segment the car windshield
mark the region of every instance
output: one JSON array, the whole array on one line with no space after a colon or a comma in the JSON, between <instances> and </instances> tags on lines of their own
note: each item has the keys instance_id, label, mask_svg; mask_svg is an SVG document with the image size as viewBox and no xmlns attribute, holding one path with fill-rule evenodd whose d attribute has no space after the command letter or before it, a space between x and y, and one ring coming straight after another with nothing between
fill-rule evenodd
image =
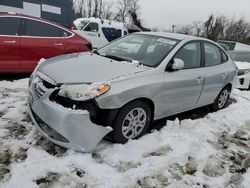
<instances>
[{"instance_id":1,"label":"car windshield","mask_svg":"<svg viewBox=\"0 0 250 188\"><path fill-rule=\"evenodd\" d=\"M250 63L250 51L229 51L228 54L233 61L246 62Z\"/></svg>"},{"instance_id":2,"label":"car windshield","mask_svg":"<svg viewBox=\"0 0 250 188\"><path fill-rule=\"evenodd\" d=\"M79 30L82 30L86 25L87 24L90 22L86 21L83 20L79 22L78 21L77 25L76 25Z\"/></svg>"},{"instance_id":3,"label":"car windshield","mask_svg":"<svg viewBox=\"0 0 250 188\"><path fill-rule=\"evenodd\" d=\"M96 51L97 54L113 59L120 61L126 61L131 62L135 61L142 65L151 67L155 67L159 65L162 61L177 44L180 41L173 39L155 36L146 35L138 34L133 34L128 36L127 36L116 41Z\"/></svg>"}]
</instances>

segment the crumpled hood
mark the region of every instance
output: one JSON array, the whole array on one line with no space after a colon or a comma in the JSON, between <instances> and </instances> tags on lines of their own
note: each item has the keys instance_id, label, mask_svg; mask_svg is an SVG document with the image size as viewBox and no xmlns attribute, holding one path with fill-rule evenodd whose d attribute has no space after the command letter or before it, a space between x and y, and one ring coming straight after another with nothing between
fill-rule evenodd
<instances>
[{"instance_id":1,"label":"crumpled hood","mask_svg":"<svg viewBox=\"0 0 250 188\"><path fill-rule=\"evenodd\" d=\"M139 67L132 64L117 61L113 60L88 52L84 53L77 53L59 56L54 58L49 59L41 64L37 69L37 71L41 72L49 77L59 84L64 83L64 84L71 83L87 83L108 81L117 78L121 76L128 75L144 71L149 68L143 67Z\"/></svg>"},{"instance_id":2,"label":"crumpled hood","mask_svg":"<svg viewBox=\"0 0 250 188\"><path fill-rule=\"evenodd\" d=\"M250 63L246 62L240 62L234 61L235 64L239 70L250 69Z\"/></svg>"}]
</instances>

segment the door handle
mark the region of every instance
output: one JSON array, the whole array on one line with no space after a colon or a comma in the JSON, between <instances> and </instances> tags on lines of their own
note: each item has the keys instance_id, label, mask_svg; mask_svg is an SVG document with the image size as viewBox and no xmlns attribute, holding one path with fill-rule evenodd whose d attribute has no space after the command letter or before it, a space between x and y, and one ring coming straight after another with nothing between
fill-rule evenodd
<instances>
[{"instance_id":1,"label":"door handle","mask_svg":"<svg viewBox=\"0 0 250 188\"><path fill-rule=\"evenodd\" d=\"M203 78L201 77L199 77L195 80L199 83L197 84L201 84L201 83L203 80Z\"/></svg>"},{"instance_id":2,"label":"door handle","mask_svg":"<svg viewBox=\"0 0 250 188\"><path fill-rule=\"evenodd\" d=\"M11 44L16 43L16 41L14 40L10 41L4 41L4 43Z\"/></svg>"},{"instance_id":3,"label":"door handle","mask_svg":"<svg viewBox=\"0 0 250 188\"><path fill-rule=\"evenodd\" d=\"M57 46L62 46L64 44L62 43L55 43L52 45Z\"/></svg>"}]
</instances>

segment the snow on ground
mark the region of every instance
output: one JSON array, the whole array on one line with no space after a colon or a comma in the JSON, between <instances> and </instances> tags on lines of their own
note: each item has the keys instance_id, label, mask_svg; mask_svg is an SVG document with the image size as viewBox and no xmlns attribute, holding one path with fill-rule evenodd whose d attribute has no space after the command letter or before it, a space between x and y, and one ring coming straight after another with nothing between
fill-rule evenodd
<instances>
[{"instance_id":1,"label":"snow on ground","mask_svg":"<svg viewBox=\"0 0 250 188\"><path fill-rule=\"evenodd\" d=\"M91 153L79 153L69 150L61 149L43 138L32 124L27 112L26 91L28 79L22 79L13 82L5 81L0 81L0 187L8 188L35 187L82 187L113 188L152 187L157 187L183 188L187 187L200 188L220 188L224 187L231 188L249 188L250 182L250 92L234 90L232 96L234 102L226 108L218 112L210 113L204 117L194 120L189 119L168 121L164 127L158 131L153 131L140 139L131 141L123 145L103 142Z\"/></svg>"}]
</instances>

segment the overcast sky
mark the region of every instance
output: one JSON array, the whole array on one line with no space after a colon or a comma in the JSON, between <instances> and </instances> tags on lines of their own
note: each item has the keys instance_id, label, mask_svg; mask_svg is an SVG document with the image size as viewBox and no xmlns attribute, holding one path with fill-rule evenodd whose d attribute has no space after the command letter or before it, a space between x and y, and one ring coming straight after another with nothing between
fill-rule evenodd
<instances>
[{"instance_id":1,"label":"overcast sky","mask_svg":"<svg viewBox=\"0 0 250 188\"><path fill-rule=\"evenodd\" d=\"M209 14L212 13L219 14L217 15L223 14L230 17L234 17L239 18L244 17L246 21L250 21L250 0L140 0L141 10L141 17L144 24L148 27L170 28L174 24L178 25L179 24L190 24L196 21L203 21L207 20Z\"/></svg>"}]
</instances>

